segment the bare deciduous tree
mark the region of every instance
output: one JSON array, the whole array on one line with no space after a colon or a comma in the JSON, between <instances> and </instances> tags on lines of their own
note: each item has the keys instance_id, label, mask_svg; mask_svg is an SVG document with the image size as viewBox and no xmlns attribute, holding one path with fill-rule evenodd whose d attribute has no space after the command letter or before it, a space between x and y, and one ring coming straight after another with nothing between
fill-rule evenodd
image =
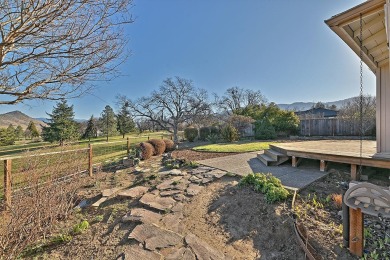
<instances>
[{"instance_id":1,"label":"bare deciduous tree","mask_svg":"<svg viewBox=\"0 0 390 260\"><path fill-rule=\"evenodd\" d=\"M0 104L14 104L31 99L59 99L65 96L70 97L75 97L91 88L85 82L105 79L108 72L112 75L116 70L117 65L125 59L124 50L126 42L122 29L123 25L133 21L128 13L128 8L132 0L106 0L102 1L90 0L50 0L40 1L2 0L0 6Z\"/></svg>"},{"instance_id":2,"label":"bare deciduous tree","mask_svg":"<svg viewBox=\"0 0 390 260\"><path fill-rule=\"evenodd\" d=\"M255 91L253 90L236 87L231 88L227 89L224 96L220 97L216 94L214 94L215 100L215 105L219 108L228 113L231 114L236 111L252 105L259 105L263 104L267 102L266 98L263 96L260 90Z\"/></svg>"},{"instance_id":3,"label":"bare deciduous tree","mask_svg":"<svg viewBox=\"0 0 390 260\"><path fill-rule=\"evenodd\" d=\"M371 132L375 126L376 114L376 98L370 95L364 95L362 101L362 117L363 121L362 130L363 134L370 134L370 130ZM360 97L355 97L342 106L339 112L338 117L348 121L352 125L358 126L360 123Z\"/></svg>"},{"instance_id":4,"label":"bare deciduous tree","mask_svg":"<svg viewBox=\"0 0 390 260\"><path fill-rule=\"evenodd\" d=\"M193 85L192 81L178 77L175 77L175 79L167 78L163 83L159 90L153 91L151 95L147 97L143 97L136 100L129 100L124 96L118 96L119 102L129 102L129 107L133 116L146 118L160 126L160 127L173 133L175 142L178 142L178 129L179 125L190 120L196 116L209 113L210 107L207 101L207 92L202 89L196 89Z\"/></svg>"}]
</instances>

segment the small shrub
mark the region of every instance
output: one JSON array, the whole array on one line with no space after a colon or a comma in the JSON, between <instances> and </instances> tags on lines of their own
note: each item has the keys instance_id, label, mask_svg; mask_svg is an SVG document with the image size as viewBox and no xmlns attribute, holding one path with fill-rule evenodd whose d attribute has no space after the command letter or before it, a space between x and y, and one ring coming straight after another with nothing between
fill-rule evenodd
<instances>
[{"instance_id":1,"label":"small shrub","mask_svg":"<svg viewBox=\"0 0 390 260\"><path fill-rule=\"evenodd\" d=\"M201 127L199 130L199 140L204 141L207 139L210 134L210 128L208 127Z\"/></svg>"},{"instance_id":2,"label":"small shrub","mask_svg":"<svg viewBox=\"0 0 390 260\"><path fill-rule=\"evenodd\" d=\"M163 139L163 140L165 143L166 149L165 147L165 152L169 152L174 150L175 148L175 143L171 140L167 139Z\"/></svg>"},{"instance_id":3,"label":"small shrub","mask_svg":"<svg viewBox=\"0 0 390 260\"><path fill-rule=\"evenodd\" d=\"M154 153L154 148L152 144L146 142L142 142L141 144L140 142L141 155L141 159L146 160L151 158Z\"/></svg>"},{"instance_id":4,"label":"small shrub","mask_svg":"<svg viewBox=\"0 0 390 260\"><path fill-rule=\"evenodd\" d=\"M152 144L154 148L154 151L153 155L160 155L164 153L165 152L166 146L165 142L161 139L151 139L147 142L151 144Z\"/></svg>"},{"instance_id":5,"label":"small shrub","mask_svg":"<svg viewBox=\"0 0 390 260\"><path fill-rule=\"evenodd\" d=\"M206 139L213 144L217 143L219 139L219 135L217 134L210 134Z\"/></svg>"},{"instance_id":6,"label":"small shrub","mask_svg":"<svg viewBox=\"0 0 390 260\"><path fill-rule=\"evenodd\" d=\"M198 129L194 128L186 128L184 131L185 138L190 142L193 142L196 138L198 135Z\"/></svg>"},{"instance_id":7,"label":"small shrub","mask_svg":"<svg viewBox=\"0 0 390 260\"><path fill-rule=\"evenodd\" d=\"M83 221L73 227L73 231L75 234L79 234L82 233L89 228L89 222L87 220L83 220Z\"/></svg>"},{"instance_id":8,"label":"small shrub","mask_svg":"<svg viewBox=\"0 0 390 260\"><path fill-rule=\"evenodd\" d=\"M221 132L221 136L225 141L229 142L233 142L238 140L239 139L239 135L238 131L233 125L229 124L226 125L226 126L222 128Z\"/></svg>"},{"instance_id":9,"label":"small shrub","mask_svg":"<svg viewBox=\"0 0 390 260\"><path fill-rule=\"evenodd\" d=\"M260 192L265 195L265 199L267 203L273 203L277 201L284 200L289 196L289 192L282 185L280 180L271 174L265 174L257 173L255 174L251 173L244 177L240 181L239 186L253 186L253 188L256 192Z\"/></svg>"},{"instance_id":10,"label":"small shrub","mask_svg":"<svg viewBox=\"0 0 390 260\"><path fill-rule=\"evenodd\" d=\"M274 139L277 137L275 129L269 122L265 121L257 121L255 124L255 139L259 140L263 140Z\"/></svg>"}]
</instances>

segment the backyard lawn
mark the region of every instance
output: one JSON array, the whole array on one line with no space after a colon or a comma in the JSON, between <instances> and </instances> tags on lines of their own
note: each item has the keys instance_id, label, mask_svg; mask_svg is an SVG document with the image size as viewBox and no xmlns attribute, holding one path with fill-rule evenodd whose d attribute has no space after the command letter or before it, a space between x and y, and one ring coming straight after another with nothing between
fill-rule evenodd
<instances>
[{"instance_id":1,"label":"backyard lawn","mask_svg":"<svg viewBox=\"0 0 390 260\"><path fill-rule=\"evenodd\" d=\"M248 152L257 151L261 150L268 149L270 144L273 144L274 142L252 141L239 141L241 142L229 143L223 143L204 145L195 147L192 149L196 151L209 152L222 152L220 153L229 152L233 153Z\"/></svg>"}]
</instances>

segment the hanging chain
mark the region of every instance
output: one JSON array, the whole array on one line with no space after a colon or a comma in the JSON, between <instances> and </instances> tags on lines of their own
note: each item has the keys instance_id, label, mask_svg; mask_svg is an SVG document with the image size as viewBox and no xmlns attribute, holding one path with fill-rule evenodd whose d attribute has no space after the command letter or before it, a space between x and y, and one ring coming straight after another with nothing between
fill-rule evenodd
<instances>
[{"instance_id":1,"label":"hanging chain","mask_svg":"<svg viewBox=\"0 0 390 260\"><path fill-rule=\"evenodd\" d=\"M360 164L358 174L359 172L358 176L360 176L362 172L362 164L363 144L363 94L363 22L362 13L360 13L360 89L359 102L360 130Z\"/></svg>"}]
</instances>

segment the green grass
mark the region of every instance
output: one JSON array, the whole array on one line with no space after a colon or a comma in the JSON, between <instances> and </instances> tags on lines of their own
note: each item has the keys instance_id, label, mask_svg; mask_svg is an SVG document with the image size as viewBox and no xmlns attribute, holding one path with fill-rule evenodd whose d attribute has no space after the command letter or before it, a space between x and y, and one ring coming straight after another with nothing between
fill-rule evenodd
<instances>
[{"instance_id":1,"label":"green grass","mask_svg":"<svg viewBox=\"0 0 390 260\"><path fill-rule=\"evenodd\" d=\"M229 143L225 143L213 144L198 146L193 148L193 150L197 151L214 152L240 152L248 152L257 151L261 150L268 149L270 144L273 144L273 142L250 141L249 141L239 141L241 142Z\"/></svg>"}]
</instances>

